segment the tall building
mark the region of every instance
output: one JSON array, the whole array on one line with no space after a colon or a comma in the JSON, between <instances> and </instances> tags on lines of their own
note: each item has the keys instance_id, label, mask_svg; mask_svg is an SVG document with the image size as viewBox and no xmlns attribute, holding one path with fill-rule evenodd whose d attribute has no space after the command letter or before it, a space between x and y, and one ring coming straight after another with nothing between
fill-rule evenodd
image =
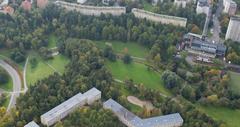
<instances>
[{"instance_id":1,"label":"tall building","mask_svg":"<svg viewBox=\"0 0 240 127\"><path fill-rule=\"evenodd\" d=\"M199 14L203 13L207 15L208 15L210 8L210 6L208 0L198 0L196 11L198 15Z\"/></svg>"},{"instance_id":2,"label":"tall building","mask_svg":"<svg viewBox=\"0 0 240 127\"><path fill-rule=\"evenodd\" d=\"M110 99L105 102L104 101L103 107L112 111L119 119L122 123L129 127L178 127L182 126L183 122L183 120L179 113L155 117L150 118L142 119L131 112L129 111L125 108L115 101L111 99Z\"/></svg>"},{"instance_id":3,"label":"tall building","mask_svg":"<svg viewBox=\"0 0 240 127\"><path fill-rule=\"evenodd\" d=\"M226 41L228 39L230 39L234 41L240 42L240 17L238 16L235 16L231 17L228 27L227 32L225 37Z\"/></svg>"},{"instance_id":4,"label":"tall building","mask_svg":"<svg viewBox=\"0 0 240 127\"><path fill-rule=\"evenodd\" d=\"M32 5L30 1L26 0L22 2L21 6L24 10L29 11L31 10Z\"/></svg>"},{"instance_id":5,"label":"tall building","mask_svg":"<svg viewBox=\"0 0 240 127\"><path fill-rule=\"evenodd\" d=\"M232 0L223 0L223 4L224 8L223 12L226 13L227 13L231 16L235 15L237 9L237 5L236 2L235 2Z\"/></svg>"},{"instance_id":6,"label":"tall building","mask_svg":"<svg viewBox=\"0 0 240 127\"><path fill-rule=\"evenodd\" d=\"M37 0L37 7L41 8L45 8L47 6L48 2L48 0Z\"/></svg>"},{"instance_id":7,"label":"tall building","mask_svg":"<svg viewBox=\"0 0 240 127\"><path fill-rule=\"evenodd\" d=\"M66 101L57 106L46 113L42 115L41 116L41 122L43 125L50 126L54 124L58 121L59 121L64 118L70 113L71 113L77 109L77 108L82 106L86 104L91 104L95 101L100 99L101 97L101 91L100 91L95 88L90 89L90 90L83 94L79 93L76 95L72 97Z\"/></svg>"}]
</instances>

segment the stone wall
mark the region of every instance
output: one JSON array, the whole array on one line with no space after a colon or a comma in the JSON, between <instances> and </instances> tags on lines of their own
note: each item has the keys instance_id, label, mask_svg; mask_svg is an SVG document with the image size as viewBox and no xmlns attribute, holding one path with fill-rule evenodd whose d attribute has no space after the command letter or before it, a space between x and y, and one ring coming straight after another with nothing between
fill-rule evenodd
<instances>
[{"instance_id":1,"label":"stone wall","mask_svg":"<svg viewBox=\"0 0 240 127\"><path fill-rule=\"evenodd\" d=\"M100 16L102 14L111 14L115 16L120 16L118 15L125 14L126 12L126 8L124 7L105 7L91 6L83 5L72 3L65 2L61 1L56 1L55 4L59 6L63 7L67 10L75 10L81 13L82 14L87 15Z\"/></svg>"},{"instance_id":2,"label":"stone wall","mask_svg":"<svg viewBox=\"0 0 240 127\"><path fill-rule=\"evenodd\" d=\"M132 12L135 16L135 17L143 19L146 18L148 20L161 23L164 24L171 24L177 26L186 27L187 21L187 19L185 18L177 17L173 16L163 15L155 13L154 13L147 11L139 9L134 8L133 10L132 8Z\"/></svg>"}]
</instances>

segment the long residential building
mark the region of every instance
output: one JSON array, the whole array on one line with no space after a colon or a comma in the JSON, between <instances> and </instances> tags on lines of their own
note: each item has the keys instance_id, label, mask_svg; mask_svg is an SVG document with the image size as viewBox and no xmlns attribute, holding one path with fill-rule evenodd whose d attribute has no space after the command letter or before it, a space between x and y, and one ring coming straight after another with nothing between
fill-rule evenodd
<instances>
[{"instance_id":1,"label":"long residential building","mask_svg":"<svg viewBox=\"0 0 240 127\"><path fill-rule=\"evenodd\" d=\"M54 124L58 121L59 121L64 118L70 113L74 111L79 107L84 106L86 104L91 104L95 101L100 99L101 97L101 91L100 91L95 88L93 88L83 94L82 93L78 93L78 94L72 97L66 101L57 106L46 113L42 115L41 116L41 122L43 125L50 126Z\"/></svg>"},{"instance_id":2,"label":"long residential building","mask_svg":"<svg viewBox=\"0 0 240 127\"><path fill-rule=\"evenodd\" d=\"M80 13L84 15L100 16L102 14L111 14L115 16L118 16L126 13L126 8L124 7L104 7L92 6L84 5L73 3L66 2L62 1L56 1L55 4L64 8L67 10L72 11L70 10L75 10Z\"/></svg>"},{"instance_id":3,"label":"long residential building","mask_svg":"<svg viewBox=\"0 0 240 127\"><path fill-rule=\"evenodd\" d=\"M103 107L112 111L119 119L119 120L127 126L130 127L178 127L182 126L183 122L183 120L179 113L178 113L167 115L155 117L145 119L141 119L141 118L135 115L131 112L129 111L125 108L115 101L111 99L110 99L105 102L104 101Z\"/></svg>"},{"instance_id":4,"label":"long residential building","mask_svg":"<svg viewBox=\"0 0 240 127\"><path fill-rule=\"evenodd\" d=\"M33 121L32 121L30 122L23 127L41 127Z\"/></svg>"},{"instance_id":5,"label":"long residential building","mask_svg":"<svg viewBox=\"0 0 240 127\"><path fill-rule=\"evenodd\" d=\"M196 13L199 14L203 13L207 15L208 15L209 11L210 11L210 7L209 2L208 0L198 0L197 4Z\"/></svg>"},{"instance_id":6,"label":"long residential building","mask_svg":"<svg viewBox=\"0 0 240 127\"><path fill-rule=\"evenodd\" d=\"M146 19L148 20L161 23L164 24L171 24L177 26L186 27L187 21L187 19L185 18L172 16L157 14L158 13L154 13L140 9L135 8L131 10L133 11L132 12L135 16L135 17L143 19L147 18Z\"/></svg>"},{"instance_id":7,"label":"long residential building","mask_svg":"<svg viewBox=\"0 0 240 127\"><path fill-rule=\"evenodd\" d=\"M226 40L229 39L230 39L234 41L240 42L240 17L238 16L234 16L230 18L230 20L227 31L225 38Z\"/></svg>"}]
</instances>

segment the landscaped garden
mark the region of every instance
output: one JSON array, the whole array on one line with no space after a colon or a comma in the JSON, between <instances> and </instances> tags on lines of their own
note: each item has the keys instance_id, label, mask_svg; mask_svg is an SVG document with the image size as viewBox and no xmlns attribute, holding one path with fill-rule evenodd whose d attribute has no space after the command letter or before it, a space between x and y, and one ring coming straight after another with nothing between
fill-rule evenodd
<instances>
[{"instance_id":1,"label":"landscaped garden","mask_svg":"<svg viewBox=\"0 0 240 127\"><path fill-rule=\"evenodd\" d=\"M149 69L148 68L146 65L138 63L133 62L130 64L124 64L122 61L118 60L115 62L113 62L107 61L106 64L108 68L111 72L114 78L121 80L132 79L133 79L133 81L137 83L142 84L148 88L155 89L159 90L161 93L168 95L170 95L170 92L166 89L164 88L163 83L161 79L161 74L160 74Z\"/></svg>"},{"instance_id":2,"label":"landscaped garden","mask_svg":"<svg viewBox=\"0 0 240 127\"><path fill-rule=\"evenodd\" d=\"M137 57L141 57L142 58L146 57L149 51L150 50L144 47L139 44L132 42L128 42L112 41L95 41L96 45L101 49L104 49L107 45L111 45L114 51L118 53L124 53L126 49L127 51L130 55Z\"/></svg>"}]
</instances>

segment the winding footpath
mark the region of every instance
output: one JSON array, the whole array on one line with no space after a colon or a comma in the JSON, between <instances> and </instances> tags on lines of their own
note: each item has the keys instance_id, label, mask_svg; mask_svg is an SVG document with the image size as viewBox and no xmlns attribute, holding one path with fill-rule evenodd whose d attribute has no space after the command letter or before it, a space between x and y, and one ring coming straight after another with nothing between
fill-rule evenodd
<instances>
[{"instance_id":1,"label":"winding footpath","mask_svg":"<svg viewBox=\"0 0 240 127\"><path fill-rule=\"evenodd\" d=\"M20 76L16 70L11 66L9 64L2 60L0 60L0 66L4 68L9 74L13 81L13 92L10 93L11 95L10 101L8 106L7 109L8 112L11 108L15 107L16 102L17 98L18 97L20 96L21 86L21 80Z\"/></svg>"}]
</instances>

